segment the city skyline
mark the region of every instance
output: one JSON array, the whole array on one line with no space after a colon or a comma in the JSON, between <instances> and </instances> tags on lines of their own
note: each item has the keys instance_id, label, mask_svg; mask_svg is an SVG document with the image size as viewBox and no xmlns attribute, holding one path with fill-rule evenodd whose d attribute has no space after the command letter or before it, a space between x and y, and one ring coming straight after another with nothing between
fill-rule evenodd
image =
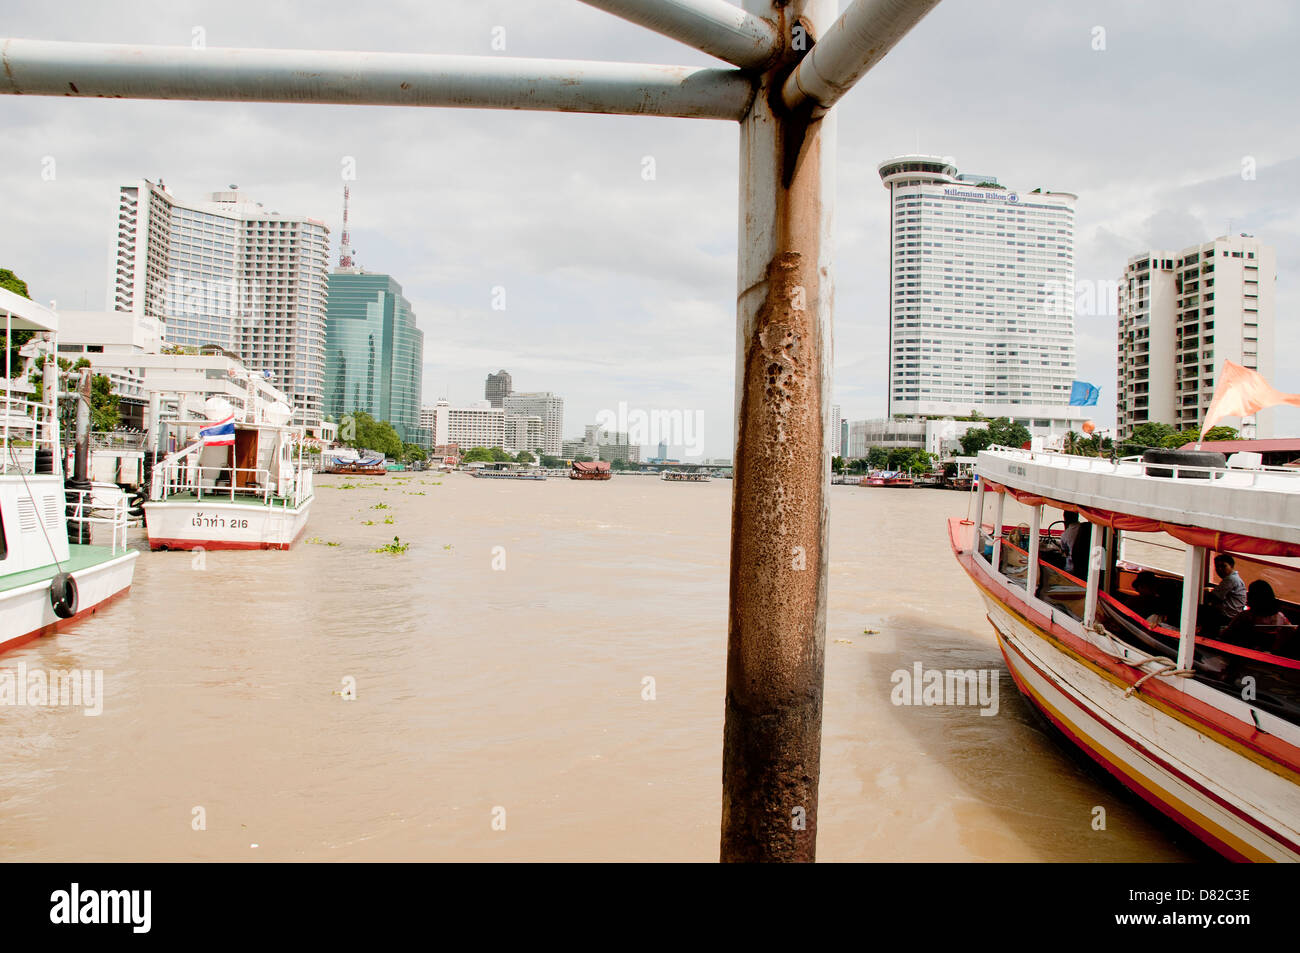
<instances>
[{"instance_id":1,"label":"city skyline","mask_svg":"<svg viewBox=\"0 0 1300 953\"><path fill-rule=\"evenodd\" d=\"M622 400L638 407L703 411L705 456L731 455L734 358L735 130L720 124L563 116L504 116L487 113L182 103L29 103L13 98L1 107L21 148L0 158L0 188L20 198L7 212L0 262L29 281L34 296L74 310L103 302L116 188L126 180L162 177L178 195L201 195L232 181L284 214L326 218L337 254L340 175L353 169L352 244L362 265L400 276L430 346L422 404L436 399L439 387L466 398L481 392L484 371L502 367L564 393L572 427ZM1203 37L1190 26L1200 5L1044 10L1018 2L987 21L941 5L903 46L915 46L916 61L887 60L843 106L838 189L835 398L849 420L881 416L885 409L888 291L887 202L874 167L890 155L917 152L954 156L965 169L993 169L1018 188L1059 187L1077 193L1078 377L1102 386L1097 424L1113 424L1116 302L1106 298L1129 258L1147 248L1182 248L1246 231L1277 249L1279 331L1300 300L1300 227L1286 201L1290 178L1300 167L1300 132L1275 120L1287 90L1282 39L1298 14L1283 3ZM454 35L430 28L435 14L412 7L381 11L364 22L345 22L343 5L328 5L302 24L199 4L136 23L87 5L57 19L40 9L15 12L15 35L188 45L194 26L207 24L207 45L343 47L489 54L492 27L505 25L508 56L548 55L713 65L712 59L574 4L546 10L486 1L469 10ZM944 99L946 86L979 63L981 96L941 110L880 110L878 103ZM1157 108L1131 123L1134 89L1150 103L1195 100L1207 134L1187 142L1177 117ZM979 51L1012 22L1033 33L1015 56L992 62ZM1283 391L1300 391L1300 364L1279 354L1272 383ZM414 138L448 139L458 147L429 155L398 146ZM1274 418L1278 435L1300 431L1300 414L1286 407ZM1033 136L1007 134L1030 122Z\"/></svg>"}]
</instances>

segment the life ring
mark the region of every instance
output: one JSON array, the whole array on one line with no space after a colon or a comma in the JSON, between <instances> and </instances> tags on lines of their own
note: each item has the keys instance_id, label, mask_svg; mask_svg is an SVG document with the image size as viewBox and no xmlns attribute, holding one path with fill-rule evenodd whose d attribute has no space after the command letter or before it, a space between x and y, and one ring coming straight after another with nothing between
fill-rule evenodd
<instances>
[{"instance_id":1,"label":"life ring","mask_svg":"<svg viewBox=\"0 0 1300 953\"><path fill-rule=\"evenodd\" d=\"M76 615L78 606L78 592L76 582L67 572L59 572L52 578L49 590L51 605L56 616L63 619L69 619Z\"/></svg>"},{"instance_id":2,"label":"life ring","mask_svg":"<svg viewBox=\"0 0 1300 953\"><path fill-rule=\"evenodd\" d=\"M1141 459L1143 464L1165 464L1161 467L1146 466L1145 471L1148 476L1163 478L1173 478L1174 472L1169 466L1182 467L1213 468L1222 469L1226 467L1226 456L1218 452L1175 449L1152 449L1144 452ZM1203 470L1179 471L1178 478L1208 480L1211 475Z\"/></svg>"}]
</instances>

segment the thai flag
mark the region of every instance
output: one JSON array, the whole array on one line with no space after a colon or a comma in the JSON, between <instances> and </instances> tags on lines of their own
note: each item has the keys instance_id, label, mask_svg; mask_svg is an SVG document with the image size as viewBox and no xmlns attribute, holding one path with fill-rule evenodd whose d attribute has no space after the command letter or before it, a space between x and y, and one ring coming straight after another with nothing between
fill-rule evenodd
<instances>
[{"instance_id":1,"label":"thai flag","mask_svg":"<svg viewBox=\"0 0 1300 953\"><path fill-rule=\"evenodd\" d=\"M235 438L234 416L233 413L222 420L201 428L199 432L199 439L206 446L233 446Z\"/></svg>"}]
</instances>

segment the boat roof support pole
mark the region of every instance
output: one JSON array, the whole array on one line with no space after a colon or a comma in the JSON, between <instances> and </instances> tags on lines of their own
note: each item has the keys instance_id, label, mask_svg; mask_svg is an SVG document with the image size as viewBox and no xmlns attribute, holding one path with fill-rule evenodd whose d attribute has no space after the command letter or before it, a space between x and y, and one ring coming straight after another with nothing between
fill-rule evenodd
<instances>
[{"instance_id":1,"label":"boat roof support pole","mask_svg":"<svg viewBox=\"0 0 1300 953\"><path fill-rule=\"evenodd\" d=\"M996 572L1001 572L1001 555L1003 540L1003 536L1005 505L1008 494L1003 492L997 494L993 532L993 544L991 558L992 567Z\"/></svg>"},{"instance_id":2,"label":"boat roof support pole","mask_svg":"<svg viewBox=\"0 0 1300 953\"><path fill-rule=\"evenodd\" d=\"M1086 589L1084 615L1082 623L1085 630L1091 630L1095 624L1102 572L1105 559L1105 549L1101 546L1091 546L1089 552L1089 558L1086 579Z\"/></svg>"},{"instance_id":3,"label":"boat roof support pole","mask_svg":"<svg viewBox=\"0 0 1300 953\"><path fill-rule=\"evenodd\" d=\"M1189 545L1186 550L1183 577L1183 593L1179 645L1177 663L1179 669L1191 669L1193 665L1198 611L1206 562L1206 548Z\"/></svg>"},{"instance_id":4,"label":"boat roof support pole","mask_svg":"<svg viewBox=\"0 0 1300 953\"><path fill-rule=\"evenodd\" d=\"M1040 571L1039 563L1041 547L1041 523L1043 507L1040 503L1030 508L1030 533L1028 555L1028 563L1026 581L1026 593L1029 598L1036 598Z\"/></svg>"}]
</instances>

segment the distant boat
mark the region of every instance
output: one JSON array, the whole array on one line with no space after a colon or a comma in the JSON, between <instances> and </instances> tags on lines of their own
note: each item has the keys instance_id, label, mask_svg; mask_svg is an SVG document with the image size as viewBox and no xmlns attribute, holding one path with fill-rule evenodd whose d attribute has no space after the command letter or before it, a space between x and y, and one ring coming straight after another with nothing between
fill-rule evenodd
<instances>
[{"instance_id":1,"label":"distant boat","mask_svg":"<svg viewBox=\"0 0 1300 953\"><path fill-rule=\"evenodd\" d=\"M575 480L610 480L612 476L609 463L605 461L593 461L589 462L573 461L568 478Z\"/></svg>"},{"instance_id":2,"label":"distant boat","mask_svg":"<svg viewBox=\"0 0 1300 953\"><path fill-rule=\"evenodd\" d=\"M710 476L704 472L664 471L661 474L661 480L672 482L710 482Z\"/></svg>"},{"instance_id":3,"label":"distant boat","mask_svg":"<svg viewBox=\"0 0 1300 953\"><path fill-rule=\"evenodd\" d=\"M517 465L501 463L479 468L474 468L470 473L474 478L487 479L530 480L543 481L547 479L546 470L534 469L521 469Z\"/></svg>"},{"instance_id":4,"label":"distant boat","mask_svg":"<svg viewBox=\"0 0 1300 953\"><path fill-rule=\"evenodd\" d=\"M325 472L331 474L368 475L383 475L389 472L382 455L366 450L359 451L346 448L341 448L325 452Z\"/></svg>"},{"instance_id":5,"label":"distant boat","mask_svg":"<svg viewBox=\"0 0 1300 953\"><path fill-rule=\"evenodd\" d=\"M191 441L158 462L153 471L149 499L143 507L150 549L188 550L193 549L289 549L304 531L314 497L312 470L303 463L302 429L290 424L294 411L286 404L258 391L250 391L240 411L222 397L207 398L200 416L193 416L183 407L179 419L169 422L170 429Z\"/></svg>"},{"instance_id":6,"label":"distant boat","mask_svg":"<svg viewBox=\"0 0 1300 953\"><path fill-rule=\"evenodd\" d=\"M861 481L860 486L881 487L912 487L915 483L910 476L900 471L872 471Z\"/></svg>"}]
</instances>

